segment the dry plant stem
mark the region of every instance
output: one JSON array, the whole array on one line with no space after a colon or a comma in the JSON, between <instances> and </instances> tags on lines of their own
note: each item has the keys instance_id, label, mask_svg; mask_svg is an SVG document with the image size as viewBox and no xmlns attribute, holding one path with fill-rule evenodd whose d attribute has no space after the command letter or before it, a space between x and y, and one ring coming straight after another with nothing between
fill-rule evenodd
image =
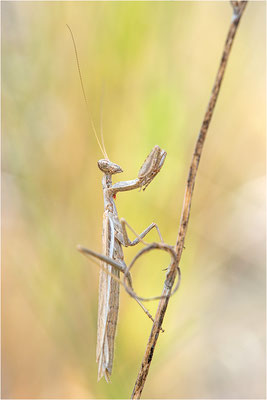
<instances>
[{"instance_id":1,"label":"dry plant stem","mask_svg":"<svg viewBox=\"0 0 267 400\"><path fill-rule=\"evenodd\" d=\"M175 249L177 253L178 265L180 261L184 246L185 237L188 225L193 191L197 172L207 132L213 113L218 96L224 74L232 45L239 23L247 3L246 1L237 2L232 0L231 4L233 8L233 14L219 67L208 105L197 140L193 156L191 163L185 192L183 206L178 234ZM175 278L176 273L175 264L173 263L166 277L162 294L162 298L159 302L158 307L142 363L134 388L131 399L139 399L145 384L160 330L168 304L169 298Z\"/></svg>"}]
</instances>

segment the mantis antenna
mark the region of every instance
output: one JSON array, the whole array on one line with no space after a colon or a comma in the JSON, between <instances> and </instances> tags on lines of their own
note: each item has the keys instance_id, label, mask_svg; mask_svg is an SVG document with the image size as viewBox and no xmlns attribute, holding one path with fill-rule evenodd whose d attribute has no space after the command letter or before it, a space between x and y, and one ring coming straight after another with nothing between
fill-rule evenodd
<instances>
[{"instance_id":1,"label":"mantis antenna","mask_svg":"<svg viewBox=\"0 0 267 400\"><path fill-rule=\"evenodd\" d=\"M79 76L79 78L86 107L87 112L91 126L98 144L100 148L102 153L106 159L109 159L106 151L104 141L102 127L102 120L101 123L101 138L102 146L101 144L95 128L95 126L91 115L89 106L87 98L84 87L81 71L80 65L77 48L72 30L68 24L66 24L66 25L70 32L73 44L76 62Z\"/></svg>"},{"instance_id":2,"label":"mantis antenna","mask_svg":"<svg viewBox=\"0 0 267 400\"><path fill-rule=\"evenodd\" d=\"M103 101L104 95L104 87L103 87L101 96L100 113L100 134L102 146L105 154L107 155L107 154L104 141L103 130L103 107L104 99Z\"/></svg>"}]
</instances>

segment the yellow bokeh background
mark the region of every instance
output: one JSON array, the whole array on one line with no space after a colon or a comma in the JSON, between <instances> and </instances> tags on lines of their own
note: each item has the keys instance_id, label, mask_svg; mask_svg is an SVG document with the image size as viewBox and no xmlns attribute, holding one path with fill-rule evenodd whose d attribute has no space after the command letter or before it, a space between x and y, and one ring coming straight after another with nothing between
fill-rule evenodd
<instances>
[{"instance_id":1,"label":"yellow bokeh background","mask_svg":"<svg viewBox=\"0 0 267 400\"><path fill-rule=\"evenodd\" d=\"M65 25L70 24L75 36L91 113L99 132L100 126L101 102L103 97L103 130L109 158L125 170L113 181L134 179L144 159L156 143L167 151L167 158L162 170L145 192L136 191L118 194L116 202L119 212L139 233L153 221L158 224L166 243L175 244L188 169L196 139L209 97L231 17L231 7L226 2L2 2L2 220L3 224L2 297L2 398L129 398L140 366L152 323L122 289L112 382L108 384L103 380L98 383L95 356L98 286L98 267L75 250L78 243L101 252L101 230L103 207L101 175L96 163L102 156L89 125L83 100L70 35ZM182 282L178 293L171 299L164 322L165 333L160 335L142 398L263 398L265 387L264 335L265 331L265 220L264 214L265 134L265 2L250 2L247 7L239 28L205 146L196 183L185 250L181 259ZM168 260L165 255L156 252L141 259L133 272L135 288L142 296L153 296L161 292ZM141 246L124 250L127 263ZM146 240L157 240L157 233L151 233ZM150 312L155 312L157 303L149 303Z\"/></svg>"}]
</instances>

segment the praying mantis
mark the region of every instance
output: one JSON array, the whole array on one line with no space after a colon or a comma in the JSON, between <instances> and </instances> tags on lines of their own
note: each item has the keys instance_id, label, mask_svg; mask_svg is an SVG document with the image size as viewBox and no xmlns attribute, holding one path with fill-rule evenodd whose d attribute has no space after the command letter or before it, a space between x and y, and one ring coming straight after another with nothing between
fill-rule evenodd
<instances>
[{"instance_id":1,"label":"praying mantis","mask_svg":"<svg viewBox=\"0 0 267 400\"><path fill-rule=\"evenodd\" d=\"M158 226L154 223L150 224L143 232L136 236L135 240L131 241L128 236L126 229L126 225L131 229L124 219L119 220L118 214L115 203L116 193L133 190L138 188L145 190L162 168L166 157L166 152L156 145L147 157L140 169L137 178L129 181L123 181L112 184L112 176L123 171L121 167L108 159L101 128L101 144L98 137L89 109L82 78L76 46L72 31L68 25L67 26L71 35L74 47L79 76L83 94L86 105L90 123L100 148L105 158L98 161L98 167L103 173L102 183L104 200L104 206L102 240L102 255L91 250L78 245L78 250L84 254L98 259L102 261L99 280L99 296L98 313L96 358L98 363L98 381L104 376L108 383L112 372L114 353L114 342L118 317L119 303L119 288L120 282L119 277L121 271L128 283L128 289L125 287L128 292L139 304L150 318L153 319L140 300L145 300L135 295L132 286L132 281L130 273L124 261L122 246L126 247L138 244L154 228L157 230L161 243L154 243L152 247L161 249L169 252L174 260L176 256L172 247L164 243ZM134 258L137 259L141 252ZM181 282L179 278L177 285ZM174 291L179 287L177 286Z\"/></svg>"},{"instance_id":2,"label":"praying mantis","mask_svg":"<svg viewBox=\"0 0 267 400\"><path fill-rule=\"evenodd\" d=\"M114 280L111 275L119 277L120 272L124 273L129 281L129 285L132 287L131 278L124 260L122 246L133 246L139 243L153 228L157 229L161 241L163 242L158 226L154 223L148 226L134 241L130 241L126 229L126 221L123 219L119 220L115 202L115 197L118 192L127 191L139 188L146 188L160 170L164 162L167 153L158 146L155 146L143 164L136 179L129 181L124 181L112 184L112 175L123 172L121 167L107 159L102 159L98 161L98 167L104 174L102 181L104 200L103 231L102 238L102 252L105 258L91 250L79 247L80 251L100 259L104 262L103 269L100 269L99 288L98 322L97 335L97 345L98 381L103 375L108 382L110 379L114 354L114 341L118 316L119 302L119 285L118 281ZM110 265L112 260L116 262ZM106 274L106 270L111 274Z\"/></svg>"}]
</instances>

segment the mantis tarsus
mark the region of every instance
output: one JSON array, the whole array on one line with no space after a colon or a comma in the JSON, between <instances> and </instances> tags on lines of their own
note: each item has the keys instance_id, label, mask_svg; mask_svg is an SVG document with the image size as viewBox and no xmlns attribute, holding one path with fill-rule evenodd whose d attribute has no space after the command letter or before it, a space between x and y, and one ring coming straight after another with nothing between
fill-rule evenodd
<instances>
[{"instance_id":1,"label":"mantis tarsus","mask_svg":"<svg viewBox=\"0 0 267 400\"><path fill-rule=\"evenodd\" d=\"M116 206L114 201L118 192L128 191L139 188L144 190L151 182L160 170L165 160L166 152L156 145L152 150L144 162L139 171L137 179L119 182L112 185L112 175L123 172L120 166L114 163L109 160L105 148L102 132L101 133L102 145L101 145L92 119L89 110L81 73L75 41L70 27L67 25L72 37L75 53L79 76L91 126L93 130L100 148L105 158L98 161L98 166L104 175L102 181L104 200L103 231L102 236L102 255L98 254L91 250L78 246L79 251L86 255L90 255L103 261L100 271L99 288L98 322L97 335L97 344L98 380L104 376L108 382L112 371L114 352L114 341L118 316L119 302L119 287L120 283L119 278L120 272L124 273L128 283L128 293L132 295L152 320L151 316L134 293L132 289L132 282L130 273L124 261L122 246L126 247L136 245L155 227L160 238L161 244L154 244L158 248L171 252L172 257L175 258L173 249L169 246L164 244L158 227L154 222L150 225L139 235L132 242L129 238L126 229L126 225L128 225L124 219L119 220Z\"/></svg>"}]
</instances>

